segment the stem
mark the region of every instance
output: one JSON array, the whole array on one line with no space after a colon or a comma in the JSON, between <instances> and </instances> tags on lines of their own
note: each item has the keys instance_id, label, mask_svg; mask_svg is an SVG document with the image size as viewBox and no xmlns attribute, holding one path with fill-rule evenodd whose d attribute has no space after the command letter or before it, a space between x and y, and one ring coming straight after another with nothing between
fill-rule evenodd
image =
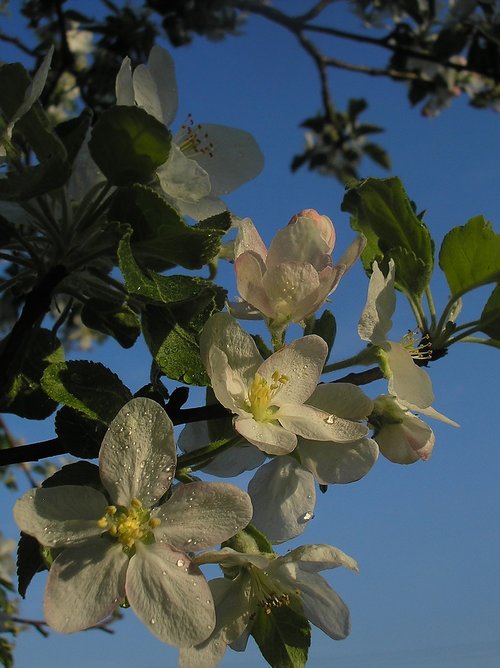
<instances>
[{"instance_id":1,"label":"stem","mask_svg":"<svg viewBox=\"0 0 500 668\"><path fill-rule=\"evenodd\" d=\"M368 365L374 363L376 360L376 356L375 347L369 345L357 354L349 358L347 358L339 362L330 364L325 366L322 373L328 373L346 368L350 366L359 365Z\"/></svg>"},{"instance_id":2,"label":"stem","mask_svg":"<svg viewBox=\"0 0 500 668\"><path fill-rule=\"evenodd\" d=\"M436 323L436 314L434 302L431 290L429 285L427 285L425 291L429 311L431 318L431 329L434 330Z\"/></svg>"},{"instance_id":3,"label":"stem","mask_svg":"<svg viewBox=\"0 0 500 668\"><path fill-rule=\"evenodd\" d=\"M187 473L196 465L201 465L211 460L218 454L229 449L235 445L241 440L241 436L237 435L226 441L212 443L205 447L179 457L177 461L177 471L176 475L183 475Z\"/></svg>"},{"instance_id":4,"label":"stem","mask_svg":"<svg viewBox=\"0 0 500 668\"><path fill-rule=\"evenodd\" d=\"M461 340L460 342L464 342L477 343L481 344L486 345L500 349L500 341L492 339L486 339L479 337L468 337Z\"/></svg>"}]
</instances>

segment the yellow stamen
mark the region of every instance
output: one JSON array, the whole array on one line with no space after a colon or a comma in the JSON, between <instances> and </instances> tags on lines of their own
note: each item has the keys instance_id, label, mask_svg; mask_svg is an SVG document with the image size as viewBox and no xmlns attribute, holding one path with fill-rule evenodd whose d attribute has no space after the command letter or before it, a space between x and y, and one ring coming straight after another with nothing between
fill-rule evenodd
<instances>
[{"instance_id":1,"label":"yellow stamen","mask_svg":"<svg viewBox=\"0 0 500 668\"><path fill-rule=\"evenodd\" d=\"M269 383L264 377L256 373L248 393L248 398L247 407L257 421L268 421L273 419L274 411L271 410L272 401L283 386L289 381L288 377L276 370L272 374L271 378L273 382Z\"/></svg>"},{"instance_id":2,"label":"yellow stamen","mask_svg":"<svg viewBox=\"0 0 500 668\"><path fill-rule=\"evenodd\" d=\"M426 334L421 337L419 343L417 343L420 333L418 329L413 330L408 330L407 334L402 337L401 342L402 346L407 350L414 359L424 360L428 360L432 359L432 343L429 334Z\"/></svg>"},{"instance_id":3,"label":"yellow stamen","mask_svg":"<svg viewBox=\"0 0 500 668\"><path fill-rule=\"evenodd\" d=\"M141 501L135 497L131 500L129 508L124 507L108 506L105 510L105 515L97 521L99 527L107 531L109 535L118 540L128 550L132 549L137 541L143 541L152 539L152 535L151 530L159 526L162 521L158 518L151 518L148 510L143 508Z\"/></svg>"}]
</instances>

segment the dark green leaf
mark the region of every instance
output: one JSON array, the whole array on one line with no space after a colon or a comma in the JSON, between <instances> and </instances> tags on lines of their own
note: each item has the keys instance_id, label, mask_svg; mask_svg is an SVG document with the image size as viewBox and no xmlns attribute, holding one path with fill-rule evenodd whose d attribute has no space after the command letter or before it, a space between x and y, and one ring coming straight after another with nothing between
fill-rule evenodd
<instances>
[{"instance_id":1,"label":"dark green leaf","mask_svg":"<svg viewBox=\"0 0 500 668\"><path fill-rule=\"evenodd\" d=\"M36 539L28 535L22 533L18 544L17 557L18 592L24 599L28 587L32 579L36 573L45 570L46 566L40 550L40 545Z\"/></svg>"},{"instance_id":2,"label":"dark green leaf","mask_svg":"<svg viewBox=\"0 0 500 668\"><path fill-rule=\"evenodd\" d=\"M42 487L54 487L66 485L79 485L92 487L100 491L104 490L99 474L99 467L89 462L84 462L80 461L64 466L42 483Z\"/></svg>"},{"instance_id":3,"label":"dark green leaf","mask_svg":"<svg viewBox=\"0 0 500 668\"><path fill-rule=\"evenodd\" d=\"M187 225L181 217L159 194L145 186L136 185L122 190L117 194L110 216L121 222L128 223L134 231L131 241L132 250L139 264L157 271L162 271L177 265L190 269L200 269L219 252L221 238L230 226L229 214L223 214L206 220L194 226Z\"/></svg>"},{"instance_id":4,"label":"dark green leaf","mask_svg":"<svg viewBox=\"0 0 500 668\"><path fill-rule=\"evenodd\" d=\"M78 411L93 420L98 420L108 425L116 415L122 406L132 398L130 391L123 384L117 375L101 364L88 361L69 361L50 365L46 370L42 379L42 386L49 396L59 403L66 405Z\"/></svg>"},{"instance_id":5,"label":"dark green leaf","mask_svg":"<svg viewBox=\"0 0 500 668\"><path fill-rule=\"evenodd\" d=\"M68 158L68 165L73 163L86 137L92 118L92 114L90 110L86 109L79 116L59 124L55 129L57 135L61 140L65 146Z\"/></svg>"},{"instance_id":6,"label":"dark green leaf","mask_svg":"<svg viewBox=\"0 0 500 668\"><path fill-rule=\"evenodd\" d=\"M130 106L116 106L102 114L93 130L89 146L92 157L112 185L123 186L138 183L148 183L153 179L156 169L166 161L169 154L171 137L169 131L162 123L142 109Z\"/></svg>"},{"instance_id":7,"label":"dark green leaf","mask_svg":"<svg viewBox=\"0 0 500 668\"><path fill-rule=\"evenodd\" d=\"M93 459L97 457L103 439L107 429L107 425L100 421L91 419L83 415L69 406L63 406L56 415L55 422L55 427L58 438L61 444L66 446L68 453L76 457Z\"/></svg>"},{"instance_id":8,"label":"dark green leaf","mask_svg":"<svg viewBox=\"0 0 500 668\"><path fill-rule=\"evenodd\" d=\"M251 632L262 654L268 663L274 668L302 668L306 665L311 634L310 625L306 618L295 612L288 606L274 607L268 615L264 608L259 607L255 617Z\"/></svg>"},{"instance_id":9,"label":"dark green leaf","mask_svg":"<svg viewBox=\"0 0 500 668\"><path fill-rule=\"evenodd\" d=\"M32 330L27 346L23 351L23 356L20 369L13 379L7 392L0 400L0 412L12 413L28 419L46 419L55 409L57 404L50 398L41 386L41 379L45 370L50 364L62 361L64 357L63 349L60 343L49 330L43 329Z\"/></svg>"},{"instance_id":10,"label":"dark green leaf","mask_svg":"<svg viewBox=\"0 0 500 668\"><path fill-rule=\"evenodd\" d=\"M362 261L367 272L371 273L372 264L375 259L386 273L389 258L394 258L396 266L396 288L420 296L428 284L433 270L433 255L434 245L427 227L418 218L399 178L377 179L370 178L356 185L347 192L342 203L342 210L352 213L351 226L365 235L368 243L362 255Z\"/></svg>"},{"instance_id":11,"label":"dark green leaf","mask_svg":"<svg viewBox=\"0 0 500 668\"><path fill-rule=\"evenodd\" d=\"M466 225L454 228L444 237L439 256L439 263L446 276L452 295L457 297L481 285L500 281L500 235L494 232L490 223L482 216L477 216L468 221Z\"/></svg>"},{"instance_id":12,"label":"dark green leaf","mask_svg":"<svg viewBox=\"0 0 500 668\"><path fill-rule=\"evenodd\" d=\"M315 334L324 339L328 346L328 355L327 360L330 355L333 347L336 335L336 321L332 312L326 309L319 318L312 318L307 321L304 331L304 335Z\"/></svg>"},{"instance_id":13,"label":"dark green leaf","mask_svg":"<svg viewBox=\"0 0 500 668\"><path fill-rule=\"evenodd\" d=\"M497 285L490 296L482 312L480 320L480 330L485 333L493 339L500 340L500 285Z\"/></svg>"},{"instance_id":14,"label":"dark green leaf","mask_svg":"<svg viewBox=\"0 0 500 668\"><path fill-rule=\"evenodd\" d=\"M138 316L126 303L118 304L114 304L101 299L92 298L84 303L81 314L82 322L88 327L115 338L122 347L129 348L134 344L140 333L140 320Z\"/></svg>"}]
</instances>

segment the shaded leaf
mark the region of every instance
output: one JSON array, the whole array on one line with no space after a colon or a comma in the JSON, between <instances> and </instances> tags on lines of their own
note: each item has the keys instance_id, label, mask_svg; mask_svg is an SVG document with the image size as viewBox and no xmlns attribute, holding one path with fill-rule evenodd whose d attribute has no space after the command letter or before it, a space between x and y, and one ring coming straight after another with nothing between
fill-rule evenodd
<instances>
[{"instance_id":1,"label":"shaded leaf","mask_svg":"<svg viewBox=\"0 0 500 668\"><path fill-rule=\"evenodd\" d=\"M482 312L480 320L480 329L493 339L500 341L500 285L497 285L490 296Z\"/></svg>"},{"instance_id":2,"label":"shaded leaf","mask_svg":"<svg viewBox=\"0 0 500 668\"><path fill-rule=\"evenodd\" d=\"M310 625L306 618L295 612L289 606L285 605L280 607L272 608L270 613L266 615L266 610L260 607L258 608L251 632L262 654L268 663L274 668L302 668L306 665L311 634Z\"/></svg>"}]
</instances>

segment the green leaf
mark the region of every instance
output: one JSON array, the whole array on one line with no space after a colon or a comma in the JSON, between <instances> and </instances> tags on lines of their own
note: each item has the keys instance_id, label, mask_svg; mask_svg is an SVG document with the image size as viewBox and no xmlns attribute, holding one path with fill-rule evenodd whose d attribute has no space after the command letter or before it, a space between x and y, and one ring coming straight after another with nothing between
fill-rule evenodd
<instances>
[{"instance_id":1,"label":"green leaf","mask_svg":"<svg viewBox=\"0 0 500 668\"><path fill-rule=\"evenodd\" d=\"M153 179L156 169L166 161L170 150L171 136L167 128L159 121L141 108L129 106L115 106L102 114L94 127L89 145L90 152L94 160L111 184L119 186L129 185L133 183L148 183Z\"/></svg>"},{"instance_id":2,"label":"green leaf","mask_svg":"<svg viewBox=\"0 0 500 668\"><path fill-rule=\"evenodd\" d=\"M351 213L351 227L367 236L367 245L362 255L363 264L367 272L371 273L373 260L376 260L385 272L390 258L394 259L396 267L396 287L404 292L420 296L428 285L433 269L434 244L426 225L419 220L399 178L392 177L387 179L367 179L347 191L342 204L341 209Z\"/></svg>"},{"instance_id":3,"label":"green leaf","mask_svg":"<svg viewBox=\"0 0 500 668\"><path fill-rule=\"evenodd\" d=\"M73 118L67 121L63 122L56 126L55 131L57 135L64 144L67 153L69 165L73 163L85 139L92 120L92 112L85 108L77 118Z\"/></svg>"},{"instance_id":4,"label":"green leaf","mask_svg":"<svg viewBox=\"0 0 500 668\"><path fill-rule=\"evenodd\" d=\"M7 392L0 399L0 412L12 413L25 418L39 420L47 418L55 409L57 405L47 394L41 386L41 380L44 372L50 364L62 361L64 357L63 349L60 343L48 329L37 329L32 331L26 347L23 351L23 356L20 369L14 377Z\"/></svg>"},{"instance_id":5,"label":"green leaf","mask_svg":"<svg viewBox=\"0 0 500 668\"><path fill-rule=\"evenodd\" d=\"M452 295L457 297L481 285L500 281L500 235L494 232L490 223L482 216L477 216L468 221L466 225L453 228L444 238L441 247L439 257L439 264L446 276Z\"/></svg>"},{"instance_id":6,"label":"green leaf","mask_svg":"<svg viewBox=\"0 0 500 668\"><path fill-rule=\"evenodd\" d=\"M263 553L275 554L271 544L265 535L256 528L253 524L250 524L241 531L228 540L222 543L221 547L230 547L238 552L254 554Z\"/></svg>"},{"instance_id":7,"label":"green leaf","mask_svg":"<svg viewBox=\"0 0 500 668\"><path fill-rule=\"evenodd\" d=\"M304 335L315 334L324 339L328 346L328 353L327 360L331 353L334 343L337 331L335 318L332 312L326 309L319 318L312 318L307 321L304 331Z\"/></svg>"},{"instance_id":8,"label":"green leaf","mask_svg":"<svg viewBox=\"0 0 500 668\"><path fill-rule=\"evenodd\" d=\"M124 348L130 348L136 341L141 331L140 320L138 316L125 302L121 304L112 303L102 299L92 298L85 302L81 312L82 321L85 326L111 336Z\"/></svg>"},{"instance_id":9,"label":"green leaf","mask_svg":"<svg viewBox=\"0 0 500 668\"><path fill-rule=\"evenodd\" d=\"M187 225L179 214L163 198L150 188L138 184L117 193L110 215L113 218L130 225L134 231L131 240L131 244L134 255L139 264L157 271L163 271L177 265L190 269L200 269L220 251L220 240L231 224L229 214L222 214L192 226Z\"/></svg>"},{"instance_id":10,"label":"green leaf","mask_svg":"<svg viewBox=\"0 0 500 668\"><path fill-rule=\"evenodd\" d=\"M302 668L306 665L311 634L310 625L307 619L294 611L288 606L274 607L268 615L264 608L259 607L255 617L251 632L262 654L268 663L274 668Z\"/></svg>"},{"instance_id":11,"label":"green leaf","mask_svg":"<svg viewBox=\"0 0 500 668\"><path fill-rule=\"evenodd\" d=\"M28 588L32 579L36 573L47 569L40 549L40 543L33 537L22 533L18 544L17 557L18 592L24 599Z\"/></svg>"},{"instance_id":12,"label":"green leaf","mask_svg":"<svg viewBox=\"0 0 500 668\"><path fill-rule=\"evenodd\" d=\"M482 312L480 320L480 330L485 333L493 339L500 341L500 285L497 285L490 296Z\"/></svg>"},{"instance_id":13,"label":"green leaf","mask_svg":"<svg viewBox=\"0 0 500 668\"><path fill-rule=\"evenodd\" d=\"M92 459L97 458L101 444L107 429L107 425L100 421L91 419L85 416L68 406L63 406L56 415L55 422L55 429L60 443L66 447L68 453L76 457Z\"/></svg>"},{"instance_id":14,"label":"green leaf","mask_svg":"<svg viewBox=\"0 0 500 668\"><path fill-rule=\"evenodd\" d=\"M69 361L50 365L46 370L42 378L42 386L49 396L56 401L72 408L93 420L99 420L108 426L122 406L132 398L132 394L123 384L116 374L101 364L88 361Z\"/></svg>"},{"instance_id":15,"label":"green leaf","mask_svg":"<svg viewBox=\"0 0 500 668\"><path fill-rule=\"evenodd\" d=\"M99 473L99 467L94 464L80 461L66 465L56 472L42 483L43 488L67 485L79 485L92 487L100 491L105 491L101 481Z\"/></svg>"}]
</instances>

